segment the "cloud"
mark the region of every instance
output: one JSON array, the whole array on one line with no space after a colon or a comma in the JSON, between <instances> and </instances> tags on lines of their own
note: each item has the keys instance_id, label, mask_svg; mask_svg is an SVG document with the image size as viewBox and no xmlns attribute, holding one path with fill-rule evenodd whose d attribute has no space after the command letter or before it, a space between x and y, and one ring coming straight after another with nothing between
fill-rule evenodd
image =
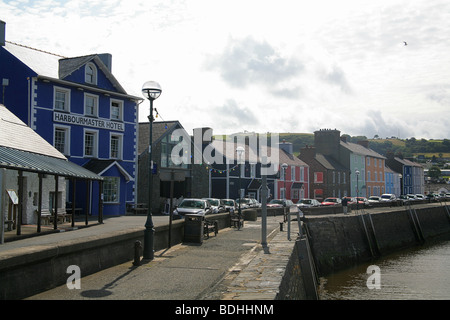
<instances>
[{"instance_id":1,"label":"cloud","mask_svg":"<svg viewBox=\"0 0 450 320\"><path fill-rule=\"evenodd\" d=\"M221 106L217 107L212 110L215 114L220 115L220 121L223 127L233 127L237 129L245 129L250 124L257 126L259 123L258 118L250 108L244 106L240 106L235 100L229 99Z\"/></svg>"},{"instance_id":2,"label":"cloud","mask_svg":"<svg viewBox=\"0 0 450 320\"><path fill-rule=\"evenodd\" d=\"M230 38L224 49L223 53L214 56L210 56L205 64L207 69L212 72L219 72L221 78L231 87L245 89L252 85L261 85L272 90L272 94L279 94L287 96L295 96L294 92L299 88L280 87L283 83L301 74L304 70L304 66L302 62L295 58L291 57L285 57L273 46L266 41L259 41L250 36L243 39L236 39ZM270 88L278 87L274 90Z\"/></svg>"},{"instance_id":3,"label":"cloud","mask_svg":"<svg viewBox=\"0 0 450 320\"><path fill-rule=\"evenodd\" d=\"M331 70L323 71L321 75L321 79L325 81L327 83L336 86L341 89L341 91L348 94L352 92L352 90L349 84L345 73L341 68L336 65L331 66Z\"/></svg>"}]
</instances>

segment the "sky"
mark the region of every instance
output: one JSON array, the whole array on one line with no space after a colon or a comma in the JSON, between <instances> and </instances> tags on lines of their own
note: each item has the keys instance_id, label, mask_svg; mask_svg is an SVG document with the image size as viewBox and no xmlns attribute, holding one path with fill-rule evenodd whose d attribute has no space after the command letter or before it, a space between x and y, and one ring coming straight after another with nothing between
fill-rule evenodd
<instances>
[{"instance_id":1,"label":"sky","mask_svg":"<svg viewBox=\"0 0 450 320\"><path fill-rule=\"evenodd\" d=\"M440 139L450 138L449 114L450 94L450 0L317 0L313 1L293 0L220 0L67 0L63 1L47 0L0 0L0 20L6 22L6 40L69 57L101 53L112 53L112 72L128 93L141 97L141 87L147 81L157 81L162 87L162 95L153 103L159 114L158 120L178 120L189 133L195 128L210 127L218 134L252 131L261 133L272 132L310 133L322 129L337 129L352 136ZM139 107L139 121L146 122L150 104L146 99Z\"/></svg>"}]
</instances>

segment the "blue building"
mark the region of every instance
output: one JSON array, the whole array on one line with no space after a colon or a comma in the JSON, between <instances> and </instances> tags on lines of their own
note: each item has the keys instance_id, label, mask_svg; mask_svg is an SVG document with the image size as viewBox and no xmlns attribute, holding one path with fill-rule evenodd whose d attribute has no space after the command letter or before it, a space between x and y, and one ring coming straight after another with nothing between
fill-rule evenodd
<instances>
[{"instance_id":1,"label":"blue building","mask_svg":"<svg viewBox=\"0 0 450 320\"><path fill-rule=\"evenodd\" d=\"M142 98L129 95L112 74L112 56L108 54L94 54L80 57L68 58L2 40L5 36L5 25L0 22L0 78L2 82L2 102L13 113L73 162L103 177L103 214L108 215L118 215L126 213L126 204L135 203L135 180L137 169L137 131L138 105ZM100 185L76 181L76 193L81 193L85 190L86 197L76 197L76 207L98 215L100 194ZM72 181L67 181L68 187L67 198L70 203L73 186Z\"/></svg>"}]
</instances>

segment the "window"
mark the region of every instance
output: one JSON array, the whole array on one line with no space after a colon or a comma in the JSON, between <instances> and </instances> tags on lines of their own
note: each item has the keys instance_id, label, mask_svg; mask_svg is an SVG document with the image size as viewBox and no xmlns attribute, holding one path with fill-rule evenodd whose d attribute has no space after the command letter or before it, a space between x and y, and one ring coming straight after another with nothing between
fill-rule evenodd
<instances>
[{"instance_id":1,"label":"window","mask_svg":"<svg viewBox=\"0 0 450 320\"><path fill-rule=\"evenodd\" d=\"M120 199L119 200L120 190L120 181L119 177L104 177L103 188L104 203L118 203Z\"/></svg>"},{"instance_id":2,"label":"window","mask_svg":"<svg viewBox=\"0 0 450 320\"><path fill-rule=\"evenodd\" d=\"M179 136L179 140L173 140L171 139L171 135L166 135L161 141L161 167L167 168L170 167L188 168L188 163L187 165L184 161L177 165L172 161L172 151L174 147L182 141L183 141L183 137Z\"/></svg>"},{"instance_id":3,"label":"window","mask_svg":"<svg viewBox=\"0 0 450 320\"><path fill-rule=\"evenodd\" d=\"M314 183L323 183L323 172L315 172L314 175Z\"/></svg>"},{"instance_id":4,"label":"window","mask_svg":"<svg viewBox=\"0 0 450 320\"><path fill-rule=\"evenodd\" d=\"M122 121L123 119L123 115L122 117L123 111L123 102L114 100L115 101L111 101L111 112L110 116L111 120Z\"/></svg>"},{"instance_id":5,"label":"window","mask_svg":"<svg viewBox=\"0 0 450 320\"><path fill-rule=\"evenodd\" d=\"M60 111L64 111L68 112L70 111L70 107L69 103L70 99L70 90L62 88L59 88L55 87L54 90L54 110Z\"/></svg>"},{"instance_id":6,"label":"window","mask_svg":"<svg viewBox=\"0 0 450 320\"><path fill-rule=\"evenodd\" d=\"M251 178L256 178L256 164L250 164L251 176Z\"/></svg>"},{"instance_id":7,"label":"window","mask_svg":"<svg viewBox=\"0 0 450 320\"><path fill-rule=\"evenodd\" d=\"M300 167L300 181L304 181L304 177L305 169L304 167Z\"/></svg>"},{"instance_id":8,"label":"window","mask_svg":"<svg viewBox=\"0 0 450 320\"><path fill-rule=\"evenodd\" d=\"M84 156L89 157L97 157L98 149L98 141L97 137L98 133L94 131L85 131L84 138Z\"/></svg>"},{"instance_id":9,"label":"window","mask_svg":"<svg viewBox=\"0 0 450 320\"><path fill-rule=\"evenodd\" d=\"M85 109L85 115L88 116L97 117L98 115L98 96L97 96L86 94L85 97L85 106L84 111Z\"/></svg>"},{"instance_id":10,"label":"window","mask_svg":"<svg viewBox=\"0 0 450 320\"><path fill-rule=\"evenodd\" d=\"M85 81L86 83L96 85L97 83L97 69L93 63L88 63L85 68Z\"/></svg>"},{"instance_id":11,"label":"window","mask_svg":"<svg viewBox=\"0 0 450 320\"><path fill-rule=\"evenodd\" d=\"M70 142L69 135L69 128L67 127L55 127L54 132L54 147L63 154L68 155L70 150L69 145L69 140Z\"/></svg>"},{"instance_id":12,"label":"window","mask_svg":"<svg viewBox=\"0 0 450 320\"><path fill-rule=\"evenodd\" d=\"M110 158L119 159L123 158L122 157L122 136L120 135L111 135L110 144Z\"/></svg>"},{"instance_id":13,"label":"window","mask_svg":"<svg viewBox=\"0 0 450 320\"><path fill-rule=\"evenodd\" d=\"M292 166L291 169L291 181L295 181L295 166Z\"/></svg>"},{"instance_id":14,"label":"window","mask_svg":"<svg viewBox=\"0 0 450 320\"><path fill-rule=\"evenodd\" d=\"M286 195L286 190L285 188L281 188L280 191L280 199L285 199Z\"/></svg>"}]
</instances>

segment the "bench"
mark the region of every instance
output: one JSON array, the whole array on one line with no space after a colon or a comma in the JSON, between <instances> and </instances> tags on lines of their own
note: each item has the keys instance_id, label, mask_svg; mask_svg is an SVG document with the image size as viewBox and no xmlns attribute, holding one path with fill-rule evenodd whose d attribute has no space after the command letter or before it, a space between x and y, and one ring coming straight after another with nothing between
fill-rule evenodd
<instances>
[{"instance_id":1,"label":"bench","mask_svg":"<svg viewBox=\"0 0 450 320\"><path fill-rule=\"evenodd\" d=\"M53 210L45 209L41 209L41 221L42 221L44 225L49 225L52 221L53 223L54 216L54 212ZM61 211L57 213L58 223L62 223L67 222L65 221L71 222L72 216L72 214L68 214L64 209L60 208ZM39 211L35 210L35 214L37 215Z\"/></svg>"},{"instance_id":2,"label":"bench","mask_svg":"<svg viewBox=\"0 0 450 320\"><path fill-rule=\"evenodd\" d=\"M52 216L52 214L49 209L41 209L41 220L45 226L50 224L50 220ZM38 215L38 210L35 210L35 214Z\"/></svg>"},{"instance_id":3,"label":"bench","mask_svg":"<svg viewBox=\"0 0 450 320\"><path fill-rule=\"evenodd\" d=\"M127 211L132 211L135 215L142 212L144 213L148 211L148 209L144 203L139 203L137 204L131 204L127 205Z\"/></svg>"},{"instance_id":4,"label":"bench","mask_svg":"<svg viewBox=\"0 0 450 320\"><path fill-rule=\"evenodd\" d=\"M218 232L218 225L217 221L213 221L205 219L204 222L204 235L206 235L208 239L210 237L209 234L210 233L214 233L215 236L217 236Z\"/></svg>"},{"instance_id":5,"label":"bench","mask_svg":"<svg viewBox=\"0 0 450 320\"><path fill-rule=\"evenodd\" d=\"M6 225L7 223L7 231L13 231L11 230L15 229L15 221L13 220L6 220L4 221Z\"/></svg>"},{"instance_id":6,"label":"bench","mask_svg":"<svg viewBox=\"0 0 450 320\"><path fill-rule=\"evenodd\" d=\"M231 227L235 227L239 230L242 227L244 227L244 219L238 214L240 213L230 213L230 223Z\"/></svg>"}]
</instances>

